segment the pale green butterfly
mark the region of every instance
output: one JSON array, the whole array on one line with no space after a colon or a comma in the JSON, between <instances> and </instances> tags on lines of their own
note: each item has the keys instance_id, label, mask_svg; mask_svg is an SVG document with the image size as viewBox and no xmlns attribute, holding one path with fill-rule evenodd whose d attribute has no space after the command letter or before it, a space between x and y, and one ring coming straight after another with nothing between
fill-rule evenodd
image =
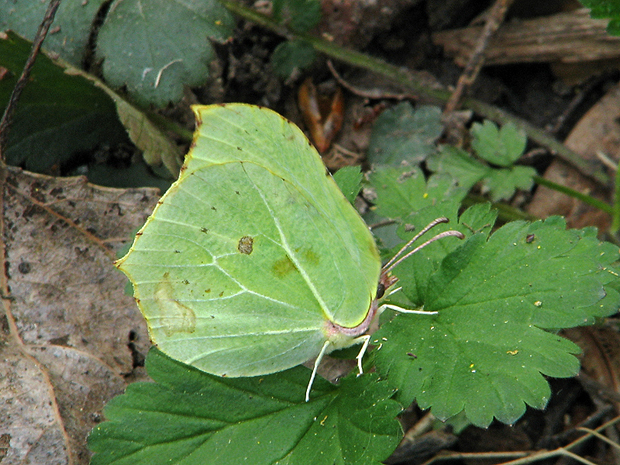
<instances>
[{"instance_id":1,"label":"pale green butterfly","mask_svg":"<svg viewBox=\"0 0 620 465\"><path fill-rule=\"evenodd\" d=\"M194 106L197 122L193 143L178 180L167 191L137 236L129 252L116 264L132 281L136 300L147 321L151 340L167 355L209 373L231 377L263 375L288 369L317 357L306 394L307 401L320 359L331 351L362 343L357 365L362 373L362 356L369 342L368 327L378 312L377 291L379 280L389 287L393 282L386 273L397 264L392 260L383 271L373 235L326 170L319 155L298 127L269 109L243 104Z\"/></svg>"}]
</instances>

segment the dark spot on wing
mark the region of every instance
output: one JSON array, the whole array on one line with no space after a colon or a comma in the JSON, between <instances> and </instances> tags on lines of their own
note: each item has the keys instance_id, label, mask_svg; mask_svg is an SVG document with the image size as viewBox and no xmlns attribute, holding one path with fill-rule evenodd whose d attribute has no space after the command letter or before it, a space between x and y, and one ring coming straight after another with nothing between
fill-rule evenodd
<instances>
[{"instance_id":1,"label":"dark spot on wing","mask_svg":"<svg viewBox=\"0 0 620 465\"><path fill-rule=\"evenodd\" d=\"M311 248L309 248L302 251L302 257L304 261L316 267L319 263L320 259L319 255L314 252Z\"/></svg>"},{"instance_id":2,"label":"dark spot on wing","mask_svg":"<svg viewBox=\"0 0 620 465\"><path fill-rule=\"evenodd\" d=\"M297 271L297 268L288 255L283 258L278 260L274 263L272 268L275 275L280 278L284 277L292 272Z\"/></svg>"},{"instance_id":3,"label":"dark spot on wing","mask_svg":"<svg viewBox=\"0 0 620 465\"><path fill-rule=\"evenodd\" d=\"M237 249L240 253L244 254L249 255L252 253L253 249L253 238L249 236L244 236L239 240Z\"/></svg>"}]
</instances>

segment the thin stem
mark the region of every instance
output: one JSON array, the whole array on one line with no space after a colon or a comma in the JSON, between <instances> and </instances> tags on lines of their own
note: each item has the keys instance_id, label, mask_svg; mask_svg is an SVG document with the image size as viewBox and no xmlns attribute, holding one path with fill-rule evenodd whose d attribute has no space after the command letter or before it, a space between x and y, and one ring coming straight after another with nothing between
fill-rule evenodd
<instances>
[{"instance_id":1,"label":"thin stem","mask_svg":"<svg viewBox=\"0 0 620 465\"><path fill-rule=\"evenodd\" d=\"M612 222L610 228L610 232L613 236L617 233L620 228L620 170L616 170L615 174L614 185L614 200L612 210Z\"/></svg>"},{"instance_id":2,"label":"thin stem","mask_svg":"<svg viewBox=\"0 0 620 465\"><path fill-rule=\"evenodd\" d=\"M302 40L312 45L314 49L323 53L328 56L353 66L359 67L384 76L392 81L402 85L412 92L439 102L447 102L451 95L449 91L435 84L427 83L405 68L395 66L384 61L356 51L347 49L326 40L308 34L295 32L282 25L277 23L271 18L231 0L219 0L231 12L289 39L297 39ZM609 177L600 166L593 166L587 163L581 156L569 149L553 137L522 119L498 108L475 99L469 98L463 100L463 106L471 109L480 115L501 124L511 122L524 131L530 139L548 148L560 158L578 169L584 174L604 185L608 183Z\"/></svg>"},{"instance_id":3,"label":"thin stem","mask_svg":"<svg viewBox=\"0 0 620 465\"><path fill-rule=\"evenodd\" d=\"M485 57L485 51L491 39L495 34L503 22L508 9L514 0L496 0L493 6L488 10L487 19L482 31L479 36L475 47L470 57L466 66L458 80L454 91L447 103L443 114L452 113L459 105L462 97L465 93L474 83L484 63Z\"/></svg>"},{"instance_id":4,"label":"thin stem","mask_svg":"<svg viewBox=\"0 0 620 465\"><path fill-rule=\"evenodd\" d=\"M29 80L29 77L39 51L53 21L57 10L60 4L60 0L51 0L47 9L43 20L40 24L32 45L31 51L26 61L21 75L18 79L14 87L3 115L0 121L0 158L3 162L5 158L5 152L9 131L16 108L22 92Z\"/></svg>"},{"instance_id":5,"label":"thin stem","mask_svg":"<svg viewBox=\"0 0 620 465\"><path fill-rule=\"evenodd\" d=\"M537 184L545 186L579 200L603 211L609 214L613 214L613 208L608 204L591 196L582 193L539 176L534 176L533 179ZM618 204L617 200L615 204Z\"/></svg>"}]
</instances>

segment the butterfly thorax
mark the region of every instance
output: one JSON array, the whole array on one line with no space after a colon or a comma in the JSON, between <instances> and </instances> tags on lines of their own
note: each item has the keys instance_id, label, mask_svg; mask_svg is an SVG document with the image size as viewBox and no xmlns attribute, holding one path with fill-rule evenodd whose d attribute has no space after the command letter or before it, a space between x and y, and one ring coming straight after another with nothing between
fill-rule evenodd
<instances>
[{"instance_id":1,"label":"butterfly thorax","mask_svg":"<svg viewBox=\"0 0 620 465\"><path fill-rule=\"evenodd\" d=\"M347 327L341 326L329 320L325 320L323 331L327 340L329 340L331 344L330 350L336 350L348 347L355 343L353 340L366 333L368 330L373 320L377 315L378 304L375 298L364 320L358 325L354 327Z\"/></svg>"}]
</instances>

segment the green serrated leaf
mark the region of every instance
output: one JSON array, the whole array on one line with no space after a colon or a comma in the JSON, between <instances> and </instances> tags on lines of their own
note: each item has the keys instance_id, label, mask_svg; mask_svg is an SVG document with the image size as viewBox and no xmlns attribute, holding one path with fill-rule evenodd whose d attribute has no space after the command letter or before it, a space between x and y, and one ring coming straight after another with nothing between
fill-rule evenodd
<instances>
[{"instance_id":1,"label":"green serrated leaf","mask_svg":"<svg viewBox=\"0 0 620 465\"><path fill-rule=\"evenodd\" d=\"M486 119L482 124L476 122L472 127L471 132L473 137L472 146L478 155L483 159L493 164L504 167L509 167L521 157L526 146L527 138L524 132L511 123L506 124L499 130L496 124Z\"/></svg>"},{"instance_id":2,"label":"green serrated leaf","mask_svg":"<svg viewBox=\"0 0 620 465\"><path fill-rule=\"evenodd\" d=\"M334 179L348 201L353 204L361 188L363 175L362 175L360 166L346 166L339 169L333 176Z\"/></svg>"},{"instance_id":3,"label":"green serrated leaf","mask_svg":"<svg viewBox=\"0 0 620 465\"><path fill-rule=\"evenodd\" d=\"M163 0L151 0L147 2L136 0L116 0L112 5L98 35L97 54L104 59L103 72L106 82L113 87L125 86L130 95L143 104L152 104L160 107L181 99L184 86L198 86L205 82L209 73L209 64L215 55L209 40L224 42L231 37L234 20L227 10L216 0L189 0L182 2Z\"/></svg>"},{"instance_id":4,"label":"green serrated leaf","mask_svg":"<svg viewBox=\"0 0 620 465\"><path fill-rule=\"evenodd\" d=\"M402 218L416 211L445 199L459 201L465 196L466 192L455 186L452 178L448 176L433 176L427 182L420 168L414 167L405 171L401 168L379 165L374 168L369 177L370 184L375 190L377 195L376 206L376 214L385 218Z\"/></svg>"},{"instance_id":5,"label":"green serrated leaf","mask_svg":"<svg viewBox=\"0 0 620 465\"><path fill-rule=\"evenodd\" d=\"M105 93L83 77L76 74L75 70L65 65L59 65L42 53L38 58L32 71L29 82L21 96L9 135L5 160L12 165L20 165L32 171L43 172L72 158L76 153L92 150L100 144L104 143L112 147L126 140L125 130L118 120L114 103ZM9 71L0 81L0 112L3 112L17 79L30 52L31 44L13 33L8 33L5 39L0 38L0 66Z\"/></svg>"},{"instance_id":6,"label":"green serrated leaf","mask_svg":"<svg viewBox=\"0 0 620 465\"><path fill-rule=\"evenodd\" d=\"M611 244L601 243L587 231L566 230L563 221L553 217L549 221L532 223L514 222L499 229L487 241L485 233L475 234L446 256L437 271L427 274L425 286L422 276L415 276L424 310L437 311L437 315L399 315L380 329L372 338L383 342L376 354L377 368L399 390L398 399L405 404L415 399L422 408L431 408L436 417L446 419L464 410L468 418L477 426L487 426L494 417L511 424L524 412L526 404L538 408L545 406L550 394L549 387L541 374L557 377L573 376L580 365L573 355L580 351L577 346L548 330L594 323L594 318L615 313L620 303L618 292L605 284L610 278L609 265L618 259L618 249ZM406 288L410 284L401 277L401 285Z\"/></svg>"},{"instance_id":7,"label":"green serrated leaf","mask_svg":"<svg viewBox=\"0 0 620 465\"><path fill-rule=\"evenodd\" d=\"M422 161L429 155L435 151L435 142L443 130L443 126L441 122L441 111L438 107L430 106L422 106L414 109L410 103L402 102L397 105L383 112L377 120L374 125L368 150L368 159L373 164L382 164L398 166L405 162L410 165L414 165Z\"/></svg>"},{"instance_id":8,"label":"green serrated leaf","mask_svg":"<svg viewBox=\"0 0 620 465\"><path fill-rule=\"evenodd\" d=\"M615 0L579 0L585 7L590 8L590 16L593 18L609 18L610 21L607 27L608 33L616 36L620 35L620 4Z\"/></svg>"},{"instance_id":9,"label":"green serrated leaf","mask_svg":"<svg viewBox=\"0 0 620 465\"><path fill-rule=\"evenodd\" d=\"M271 64L277 75L284 79L288 79L295 71L303 70L312 64L316 57L316 53L313 47L309 44L301 40L284 41L278 45L274 51L271 58Z\"/></svg>"},{"instance_id":10,"label":"green serrated leaf","mask_svg":"<svg viewBox=\"0 0 620 465\"><path fill-rule=\"evenodd\" d=\"M510 199L514 194L517 189L529 190L533 184L533 177L537 174L535 169L531 167L515 166L508 169L498 169L490 170L482 185L482 192L489 192L494 202L506 199Z\"/></svg>"},{"instance_id":11,"label":"green serrated leaf","mask_svg":"<svg viewBox=\"0 0 620 465\"><path fill-rule=\"evenodd\" d=\"M459 203L455 201L444 201L417 211L402 219L403 224L398 228L398 234L404 243L410 240L415 234L432 221L440 217L448 217L449 223L438 225L411 247L413 248L433 236L449 229L460 231L466 238L477 232L489 233L495 222L497 212L491 209L489 204L478 204L465 211L459 220L458 215ZM401 292L390 298L391 303L421 307L424 303L423 297L426 293L425 289L428 283L428 277L438 269L442 261L448 253L460 246L461 242L455 239L443 239L427 246L422 252L412 255L395 268L393 273L401 283L406 283ZM393 256L403 244L399 244L391 250L388 256ZM401 294L407 299L402 301Z\"/></svg>"},{"instance_id":12,"label":"green serrated leaf","mask_svg":"<svg viewBox=\"0 0 620 465\"><path fill-rule=\"evenodd\" d=\"M44 49L59 54L61 58L76 66L80 66L85 57L92 26L94 19L105 0L91 0L87 1L67 1L61 2L54 19L52 30L47 36L43 45ZM45 15L49 2L45 2L29 0L0 0L0 31L11 30L31 41L34 39L37 30Z\"/></svg>"},{"instance_id":13,"label":"green serrated leaf","mask_svg":"<svg viewBox=\"0 0 620 465\"><path fill-rule=\"evenodd\" d=\"M377 464L389 455L399 442L402 431L395 417L401 410L399 404L392 400L393 390L384 382L378 382L375 375L345 378L338 389L320 378L313 387L313 399L309 402L303 401L309 370L302 367L263 377L230 379L209 375L169 358L153 348L147 358L147 370L156 383L136 383L129 386L125 394L113 399L104 410L107 421L94 428L89 438L89 446L95 453L91 463L95 465L113 464L152 465L175 463L184 464L222 463L283 464L295 465L318 464Z\"/></svg>"},{"instance_id":14,"label":"green serrated leaf","mask_svg":"<svg viewBox=\"0 0 620 465\"><path fill-rule=\"evenodd\" d=\"M430 170L437 173L446 173L450 175L458 181L458 185L467 192L481 180L489 175L492 169L474 158L464 150L453 146L444 145L438 154L428 157L427 165Z\"/></svg>"},{"instance_id":15,"label":"green serrated leaf","mask_svg":"<svg viewBox=\"0 0 620 465\"><path fill-rule=\"evenodd\" d=\"M292 29L298 32L306 32L315 27L321 19L321 5L319 0L274 0L272 3L273 15L277 22L288 25Z\"/></svg>"}]
</instances>

